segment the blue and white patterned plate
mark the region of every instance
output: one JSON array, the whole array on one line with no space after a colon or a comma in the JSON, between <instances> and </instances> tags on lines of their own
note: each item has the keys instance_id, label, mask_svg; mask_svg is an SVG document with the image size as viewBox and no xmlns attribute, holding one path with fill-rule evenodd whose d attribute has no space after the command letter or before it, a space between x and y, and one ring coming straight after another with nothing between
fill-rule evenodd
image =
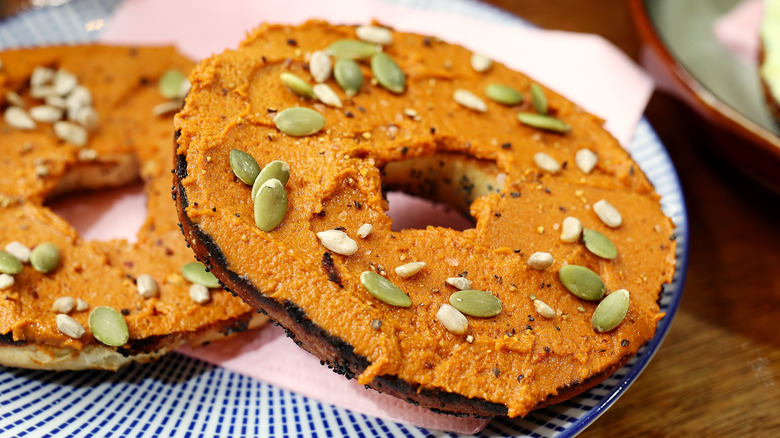
<instances>
[{"instance_id":1,"label":"blue and white patterned plate","mask_svg":"<svg viewBox=\"0 0 780 438\"><path fill-rule=\"evenodd\" d=\"M374 418L322 403L183 355L171 354L156 363L130 366L117 372L44 372L0 367L0 437L89 436L111 437L146 436L227 437L246 436L341 436L358 437L395 436L418 437L459 435L427 430ZM659 304L666 316L659 324L655 335L630 362L608 379L580 396L546 409L535 411L523 419L495 418L477 437L572 437L583 430L616 401L644 369L666 335L680 300L687 266L688 230L682 191L671 160L646 119L641 119L631 143L632 156L654 184L665 212L675 222L677 241L677 273L672 284L665 287ZM58 6L35 9L0 22L0 48L69 42L85 42L94 40L103 24L108 22L119 0L74 0ZM484 21L514 25L529 25L516 17L474 0L381 0L415 8L440 10Z\"/></svg>"}]
</instances>

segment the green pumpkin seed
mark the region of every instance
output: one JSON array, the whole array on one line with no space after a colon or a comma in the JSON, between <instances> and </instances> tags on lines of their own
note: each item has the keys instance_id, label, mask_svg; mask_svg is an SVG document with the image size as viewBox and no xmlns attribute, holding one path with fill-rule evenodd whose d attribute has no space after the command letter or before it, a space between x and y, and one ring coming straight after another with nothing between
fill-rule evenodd
<instances>
[{"instance_id":1,"label":"green pumpkin seed","mask_svg":"<svg viewBox=\"0 0 780 438\"><path fill-rule=\"evenodd\" d=\"M356 59L354 60L366 59L377 53L377 49L376 45L361 41L352 39L342 39L331 44L328 49L333 56L338 59Z\"/></svg>"},{"instance_id":2,"label":"green pumpkin seed","mask_svg":"<svg viewBox=\"0 0 780 438\"><path fill-rule=\"evenodd\" d=\"M590 301L599 301L604 297L605 291L605 285L601 278L596 273L589 269L578 265L566 265L559 269L558 273L560 280L566 289L579 298Z\"/></svg>"},{"instance_id":3,"label":"green pumpkin seed","mask_svg":"<svg viewBox=\"0 0 780 438\"><path fill-rule=\"evenodd\" d=\"M308 84L305 80L291 73L284 72L280 76L280 78L285 85L295 94L301 97L309 99L313 99L315 95L312 86Z\"/></svg>"},{"instance_id":4,"label":"green pumpkin seed","mask_svg":"<svg viewBox=\"0 0 780 438\"><path fill-rule=\"evenodd\" d=\"M564 122L554 117L532 113L518 113L517 117L520 122L531 127L554 132L564 133L571 130L571 126Z\"/></svg>"},{"instance_id":5,"label":"green pumpkin seed","mask_svg":"<svg viewBox=\"0 0 780 438\"><path fill-rule=\"evenodd\" d=\"M56 245L50 242L46 242L36 246L31 252L30 257L30 263L39 272L47 273L56 269L60 262L61 257L59 249Z\"/></svg>"},{"instance_id":6,"label":"green pumpkin seed","mask_svg":"<svg viewBox=\"0 0 780 438\"><path fill-rule=\"evenodd\" d=\"M542 88L537 83L531 83L530 89L532 100L533 105L538 114L547 115L548 111L548 104L546 96Z\"/></svg>"},{"instance_id":7,"label":"green pumpkin seed","mask_svg":"<svg viewBox=\"0 0 780 438\"><path fill-rule=\"evenodd\" d=\"M265 166L258 174L253 184L251 198L254 200L260 187L267 181L273 178L278 179L284 186L288 182L290 174L289 165L285 162L279 160L275 160Z\"/></svg>"},{"instance_id":8,"label":"green pumpkin seed","mask_svg":"<svg viewBox=\"0 0 780 438\"><path fill-rule=\"evenodd\" d=\"M292 136L306 136L314 134L323 128L325 124L325 119L319 112L305 107L291 107L280 112L275 116L273 120L277 128L281 131Z\"/></svg>"},{"instance_id":9,"label":"green pumpkin seed","mask_svg":"<svg viewBox=\"0 0 780 438\"><path fill-rule=\"evenodd\" d=\"M256 160L249 154L243 151L236 149L231 149L229 156L229 162L234 174L243 182L248 185L252 185L260 172L260 168Z\"/></svg>"},{"instance_id":10,"label":"green pumpkin seed","mask_svg":"<svg viewBox=\"0 0 780 438\"><path fill-rule=\"evenodd\" d=\"M218 288L220 285L215 275L207 270L206 266L199 262L191 262L184 265L181 269L182 276L192 283L200 284L209 288Z\"/></svg>"},{"instance_id":11,"label":"green pumpkin seed","mask_svg":"<svg viewBox=\"0 0 780 438\"><path fill-rule=\"evenodd\" d=\"M494 83L495 84L489 84L485 89L485 95L490 99L498 103L505 105L515 105L521 103L523 100L523 95L518 91L508 86Z\"/></svg>"},{"instance_id":12,"label":"green pumpkin seed","mask_svg":"<svg viewBox=\"0 0 780 438\"><path fill-rule=\"evenodd\" d=\"M489 292L478 290L471 290L467 289L456 292L451 295L449 299L451 305L461 312L467 315L477 317L491 317L499 314L502 310L502 304L500 300Z\"/></svg>"},{"instance_id":13,"label":"green pumpkin seed","mask_svg":"<svg viewBox=\"0 0 780 438\"><path fill-rule=\"evenodd\" d=\"M599 303L593 314L591 322L593 327L597 332L602 333L608 332L616 328L622 323L626 316L629 308L630 300L630 295L628 291L624 289L620 289L609 294Z\"/></svg>"},{"instance_id":14,"label":"green pumpkin seed","mask_svg":"<svg viewBox=\"0 0 780 438\"><path fill-rule=\"evenodd\" d=\"M158 89L162 97L169 99L182 98L180 91L183 89L183 84L187 79L183 73L176 69L172 69L165 72L160 78L158 84Z\"/></svg>"},{"instance_id":15,"label":"green pumpkin seed","mask_svg":"<svg viewBox=\"0 0 780 438\"><path fill-rule=\"evenodd\" d=\"M363 85L364 79L362 72L357 62L351 59L339 59L335 64L333 73L337 82L348 97L352 97L359 92Z\"/></svg>"},{"instance_id":16,"label":"green pumpkin seed","mask_svg":"<svg viewBox=\"0 0 780 438\"><path fill-rule=\"evenodd\" d=\"M21 272L23 268L21 261L14 256L9 253L5 251L0 251L0 273L4 274L15 275Z\"/></svg>"},{"instance_id":17,"label":"green pumpkin seed","mask_svg":"<svg viewBox=\"0 0 780 438\"><path fill-rule=\"evenodd\" d=\"M371 61L371 67L373 75L382 86L392 92L398 94L405 91L406 80L406 76L393 59L385 53L381 52L372 56Z\"/></svg>"},{"instance_id":18,"label":"green pumpkin seed","mask_svg":"<svg viewBox=\"0 0 780 438\"><path fill-rule=\"evenodd\" d=\"M386 278L372 271L364 271L360 277L361 284L372 296L385 303L399 307L411 307L412 301L408 295Z\"/></svg>"},{"instance_id":19,"label":"green pumpkin seed","mask_svg":"<svg viewBox=\"0 0 780 438\"><path fill-rule=\"evenodd\" d=\"M613 259L617 257L617 249L608 237L601 233L595 230L584 228L583 231L583 242L585 246L590 252L599 257L606 259Z\"/></svg>"},{"instance_id":20,"label":"green pumpkin seed","mask_svg":"<svg viewBox=\"0 0 780 438\"><path fill-rule=\"evenodd\" d=\"M269 232L276 228L283 220L286 214L287 206L287 195L282 182L274 177L261 184L254 199L254 213L256 226L264 231Z\"/></svg>"},{"instance_id":21,"label":"green pumpkin seed","mask_svg":"<svg viewBox=\"0 0 780 438\"><path fill-rule=\"evenodd\" d=\"M129 338L129 332L127 324L121 314L111 307L103 306L98 306L93 309L89 316L89 327L92 334L97 340L107 345L117 347L126 344Z\"/></svg>"}]
</instances>

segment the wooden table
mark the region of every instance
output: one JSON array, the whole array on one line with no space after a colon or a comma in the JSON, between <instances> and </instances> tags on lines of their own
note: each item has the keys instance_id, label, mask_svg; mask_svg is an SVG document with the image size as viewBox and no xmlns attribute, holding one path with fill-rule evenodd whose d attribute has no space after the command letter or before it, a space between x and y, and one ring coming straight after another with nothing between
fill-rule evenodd
<instances>
[{"instance_id":1,"label":"wooden table","mask_svg":"<svg viewBox=\"0 0 780 438\"><path fill-rule=\"evenodd\" d=\"M648 367L617 403L583 433L580 437L645 436L670 437L761 437L780 436L780 195L769 192L743 177L722 161L706 153L714 129L678 101L660 93L655 93L645 113L668 150L678 171L686 198L691 234L690 263L681 305L666 339ZM639 59L641 42L634 29L626 0L583 1L579 0L488 0L545 28L595 33L604 36L634 59Z\"/></svg>"}]
</instances>

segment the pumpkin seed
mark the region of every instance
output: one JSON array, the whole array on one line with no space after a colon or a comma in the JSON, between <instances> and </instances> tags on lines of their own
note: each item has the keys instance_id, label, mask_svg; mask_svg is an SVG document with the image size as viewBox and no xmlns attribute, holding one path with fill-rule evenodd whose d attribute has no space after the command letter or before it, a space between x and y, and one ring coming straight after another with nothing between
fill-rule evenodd
<instances>
[{"instance_id":1,"label":"pumpkin seed","mask_svg":"<svg viewBox=\"0 0 780 438\"><path fill-rule=\"evenodd\" d=\"M593 210L604 224L612 228L618 228L622 223L622 216L618 210L607 201L602 199L593 204Z\"/></svg>"},{"instance_id":2,"label":"pumpkin seed","mask_svg":"<svg viewBox=\"0 0 780 438\"><path fill-rule=\"evenodd\" d=\"M605 285L601 278L593 271L585 267L577 265L567 265L560 268L558 272L560 280L566 289L579 298L590 301L599 301L604 297L605 291Z\"/></svg>"},{"instance_id":3,"label":"pumpkin seed","mask_svg":"<svg viewBox=\"0 0 780 438\"><path fill-rule=\"evenodd\" d=\"M331 44L328 48L329 52L337 59L356 59L354 60L366 59L377 53L377 48L374 44L352 39L342 39Z\"/></svg>"},{"instance_id":4,"label":"pumpkin seed","mask_svg":"<svg viewBox=\"0 0 780 438\"><path fill-rule=\"evenodd\" d=\"M269 232L276 228L283 220L286 214L287 208L287 193L281 181L275 178L270 178L260 186L254 199L254 216L257 227L264 231Z\"/></svg>"},{"instance_id":5,"label":"pumpkin seed","mask_svg":"<svg viewBox=\"0 0 780 438\"><path fill-rule=\"evenodd\" d=\"M4 290L9 288L13 286L15 282L15 281L14 277L8 274L0 274L0 290Z\"/></svg>"},{"instance_id":6,"label":"pumpkin seed","mask_svg":"<svg viewBox=\"0 0 780 438\"><path fill-rule=\"evenodd\" d=\"M205 265L199 262L190 262L181 267L181 272L183 277L192 283L200 284L209 288L216 288L220 287L219 283L214 274L208 271Z\"/></svg>"},{"instance_id":7,"label":"pumpkin seed","mask_svg":"<svg viewBox=\"0 0 780 438\"><path fill-rule=\"evenodd\" d=\"M393 59L385 53L381 52L372 56L371 61L371 68L374 76L381 86L394 93L399 94L405 91L406 81L406 76Z\"/></svg>"},{"instance_id":8,"label":"pumpkin seed","mask_svg":"<svg viewBox=\"0 0 780 438\"><path fill-rule=\"evenodd\" d=\"M523 96L520 92L509 86L493 83L495 84L489 84L485 89L485 95L490 99L498 103L505 105L515 105L521 103L523 100Z\"/></svg>"},{"instance_id":9,"label":"pumpkin seed","mask_svg":"<svg viewBox=\"0 0 780 438\"><path fill-rule=\"evenodd\" d=\"M487 71L492 67L493 61L486 56L479 53L473 53L470 60L471 65L474 70L479 73L483 73Z\"/></svg>"},{"instance_id":10,"label":"pumpkin seed","mask_svg":"<svg viewBox=\"0 0 780 438\"><path fill-rule=\"evenodd\" d=\"M308 84L305 80L291 73L285 72L280 75L280 78L285 85L295 94L302 97L309 99L313 99L315 96L312 86Z\"/></svg>"},{"instance_id":11,"label":"pumpkin seed","mask_svg":"<svg viewBox=\"0 0 780 438\"><path fill-rule=\"evenodd\" d=\"M14 256L8 252L4 251L0 251L0 273L12 275L18 274L22 271L23 267L22 262Z\"/></svg>"},{"instance_id":12,"label":"pumpkin seed","mask_svg":"<svg viewBox=\"0 0 780 438\"><path fill-rule=\"evenodd\" d=\"M583 235L583 242L585 246L590 252L599 257L606 259L613 259L617 257L617 250L615 246L607 236L595 230L587 228L582 229Z\"/></svg>"},{"instance_id":13,"label":"pumpkin seed","mask_svg":"<svg viewBox=\"0 0 780 438\"><path fill-rule=\"evenodd\" d=\"M241 181L248 185L253 184L260 172L260 168L256 160L249 153L236 149L232 149L229 154L229 160L232 171Z\"/></svg>"},{"instance_id":14,"label":"pumpkin seed","mask_svg":"<svg viewBox=\"0 0 780 438\"><path fill-rule=\"evenodd\" d=\"M98 306L93 309L89 316L89 328L94 337L99 341L107 345L117 347L126 344L129 338L129 330L126 322L120 313L111 307L103 306Z\"/></svg>"},{"instance_id":15,"label":"pumpkin seed","mask_svg":"<svg viewBox=\"0 0 780 438\"><path fill-rule=\"evenodd\" d=\"M502 309L502 304L500 300L490 293L484 291L467 289L456 292L451 295L449 299L451 305L461 312L467 315L477 317L491 317L500 313Z\"/></svg>"},{"instance_id":16,"label":"pumpkin seed","mask_svg":"<svg viewBox=\"0 0 780 438\"><path fill-rule=\"evenodd\" d=\"M562 231L560 237L561 241L565 242L570 243L578 241L580 236L582 232L583 227L581 221L574 217L567 217L563 220L562 227Z\"/></svg>"},{"instance_id":17,"label":"pumpkin seed","mask_svg":"<svg viewBox=\"0 0 780 438\"><path fill-rule=\"evenodd\" d=\"M396 267L395 271L401 278L408 278L416 274L426 266L425 262L412 262Z\"/></svg>"},{"instance_id":18,"label":"pumpkin seed","mask_svg":"<svg viewBox=\"0 0 780 438\"><path fill-rule=\"evenodd\" d=\"M591 172L596 165L598 160L598 156L593 152L586 148L584 148L577 151L575 155L575 162L578 168L583 172L587 174Z\"/></svg>"},{"instance_id":19,"label":"pumpkin seed","mask_svg":"<svg viewBox=\"0 0 780 438\"><path fill-rule=\"evenodd\" d=\"M273 178L278 179L284 186L288 182L290 174L289 166L285 161L275 160L265 166L259 173L254 181L252 189L252 199L254 200L260 187L267 181Z\"/></svg>"},{"instance_id":20,"label":"pumpkin seed","mask_svg":"<svg viewBox=\"0 0 780 438\"><path fill-rule=\"evenodd\" d=\"M53 271L59 265L61 258L60 250L54 243L46 242L38 245L31 251L30 260L31 265L39 272L46 273Z\"/></svg>"},{"instance_id":21,"label":"pumpkin seed","mask_svg":"<svg viewBox=\"0 0 780 438\"><path fill-rule=\"evenodd\" d=\"M630 305L630 293L624 289L620 289L609 294L599 303L594 312L591 320L593 328L600 333L608 332L614 329L622 323L626 316Z\"/></svg>"},{"instance_id":22,"label":"pumpkin seed","mask_svg":"<svg viewBox=\"0 0 780 438\"><path fill-rule=\"evenodd\" d=\"M85 330L83 326L77 321L73 318L65 314L58 314L55 319L58 330L65 335L75 339L79 339L85 334Z\"/></svg>"},{"instance_id":23,"label":"pumpkin seed","mask_svg":"<svg viewBox=\"0 0 780 438\"><path fill-rule=\"evenodd\" d=\"M335 253L343 255L351 255L358 251L357 243L344 232L340 230L327 230L325 231L316 233L316 235L322 244L324 246L329 250Z\"/></svg>"},{"instance_id":24,"label":"pumpkin seed","mask_svg":"<svg viewBox=\"0 0 780 438\"><path fill-rule=\"evenodd\" d=\"M332 62L330 57L324 50L319 50L312 53L309 60L309 70L315 82L320 83L327 81L331 75L332 69Z\"/></svg>"},{"instance_id":25,"label":"pumpkin seed","mask_svg":"<svg viewBox=\"0 0 780 438\"><path fill-rule=\"evenodd\" d=\"M534 108L538 114L543 115L547 115L548 111L548 105L546 96L542 88L536 83L532 83L530 86L530 90L533 104Z\"/></svg>"},{"instance_id":26,"label":"pumpkin seed","mask_svg":"<svg viewBox=\"0 0 780 438\"><path fill-rule=\"evenodd\" d=\"M523 124L533 128L542 129L546 131L565 133L571 131L571 125L561 120L554 117L531 113L517 113L517 119Z\"/></svg>"},{"instance_id":27,"label":"pumpkin seed","mask_svg":"<svg viewBox=\"0 0 780 438\"><path fill-rule=\"evenodd\" d=\"M393 36L391 31L385 27L364 25L358 27L356 30L356 35L360 40L379 45L387 45L393 42Z\"/></svg>"},{"instance_id":28,"label":"pumpkin seed","mask_svg":"<svg viewBox=\"0 0 780 438\"><path fill-rule=\"evenodd\" d=\"M325 121L324 117L316 111L305 107L291 107L280 112L275 116L273 120L276 126L280 131L292 136L306 136L311 135L319 131L324 127Z\"/></svg>"},{"instance_id":29,"label":"pumpkin seed","mask_svg":"<svg viewBox=\"0 0 780 438\"><path fill-rule=\"evenodd\" d=\"M173 99L181 97L180 92L182 88L182 85L187 79L183 73L176 69L170 69L159 78L158 85L159 94L166 99Z\"/></svg>"},{"instance_id":30,"label":"pumpkin seed","mask_svg":"<svg viewBox=\"0 0 780 438\"><path fill-rule=\"evenodd\" d=\"M372 271L364 271L360 277L361 284L372 296L385 303L399 307L410 307L412 303L410 297L390 281L384 277Z\"/></svg>"},{"instance_id":31,"label":"pumpkin seed","mask_svg":"<svg viewBox=\"0 0 780 438\"><path fill-rule=\"evenodd\" d=\"M465 107L479 112L483 112L487 111L487 106L484 101L469 91L464 89L456 89L453 94L453 97L456 102Z\"/></svg>"},{"instance_id":32,"label":"pumpkin seed","mask_svg":"<svg viewBox=\"0 0 780 438\"><path fill-rule=\"evenodd\" d=\"M364 80L362 72L357 62L351 59L339 59L335 64L333 73L337 83L344 91L348 97L351 97L358 93L362 87Z\"/></svg>"},{"instance_id":33,"label":"pumpkin seed","mask_svg":"<svg viewBox=\"0 0 780 438\"><path fill-rule=\"evenodd\" d=\"M313 87L314 94L318 100L327 105L333 107L340 108L342 107L342 103L340 99L336 93L326 84L318 84Z\"/></svg>"},{"instance_id":34,"label":"pumpkin seed","mask_svg":"<svg viewBox=\"0 0 780 438\"><path fill-rule=\"evenodd\" d=\"M436 317L445 327L449 331L455 334L465 334L468 328L468 320L459 310L448 304L443 304L437 312Z\"/></svg>"}]
</instances>

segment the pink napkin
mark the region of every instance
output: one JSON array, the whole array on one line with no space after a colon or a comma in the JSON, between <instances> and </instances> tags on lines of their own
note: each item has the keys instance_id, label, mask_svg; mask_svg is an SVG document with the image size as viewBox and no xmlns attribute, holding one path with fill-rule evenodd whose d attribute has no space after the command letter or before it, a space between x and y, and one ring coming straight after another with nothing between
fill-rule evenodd
<instances>
[{"instance_id":1,"label":"pink napkin","mask_svg":"<svg viewBox=\"0 0 780 438\"><path fill-rule=\"evenodd\" d=\"M759 50L759 30L762 17L764 0L747 0L738 4L731 10L716 20L713 26L713 32L718 42L749 63L754 63L758 60Z\"/></svg>"},{"instance_id":2,"label":"pink napkin","mask_svg":"<svg viewBox=\"0 0 780 438\"><path fill-rule=\"evenodd\" d=\"M123 2L101 35L101 42L135 44L174 44L187 55L198 59L236 47L248 31L262 22L299 23L311 18L320 18L339 23L365 23L374 18L399 30L430 34L465 46L531 75L606 120L606 126L624 146L628 145L652 90L652 81L622 53L598 36L490 24L443 13L399 7L367 0L331 0L327 1L289 0L282 2L271 0L234 0L230 2L203 0L134 0ZM278 327L267 327L254 332L241 334L233 339L196 349L182 348L181 352L309 397L365 414L436 430L473 433L482 429L487 421L439 415L365 388L336 374L319 364L318 359L295 346ZM418 200L401 195L390 198L391 214L398 228L430 224L463 229L469 225L459 218L436 211L409 207ZM112 206L104 206L105 215L116 209L124 212L123 220L131 220L128 224L108 234L90 232L91 225L107 221L84 219L73 213L68 219L85 222L80 231L89 238L133 238L136 227L119 201ZM411 217L410 212L431 212ZM145 214L143 209L134 209L137 215Z\"/></svg>"}]
</instances>

